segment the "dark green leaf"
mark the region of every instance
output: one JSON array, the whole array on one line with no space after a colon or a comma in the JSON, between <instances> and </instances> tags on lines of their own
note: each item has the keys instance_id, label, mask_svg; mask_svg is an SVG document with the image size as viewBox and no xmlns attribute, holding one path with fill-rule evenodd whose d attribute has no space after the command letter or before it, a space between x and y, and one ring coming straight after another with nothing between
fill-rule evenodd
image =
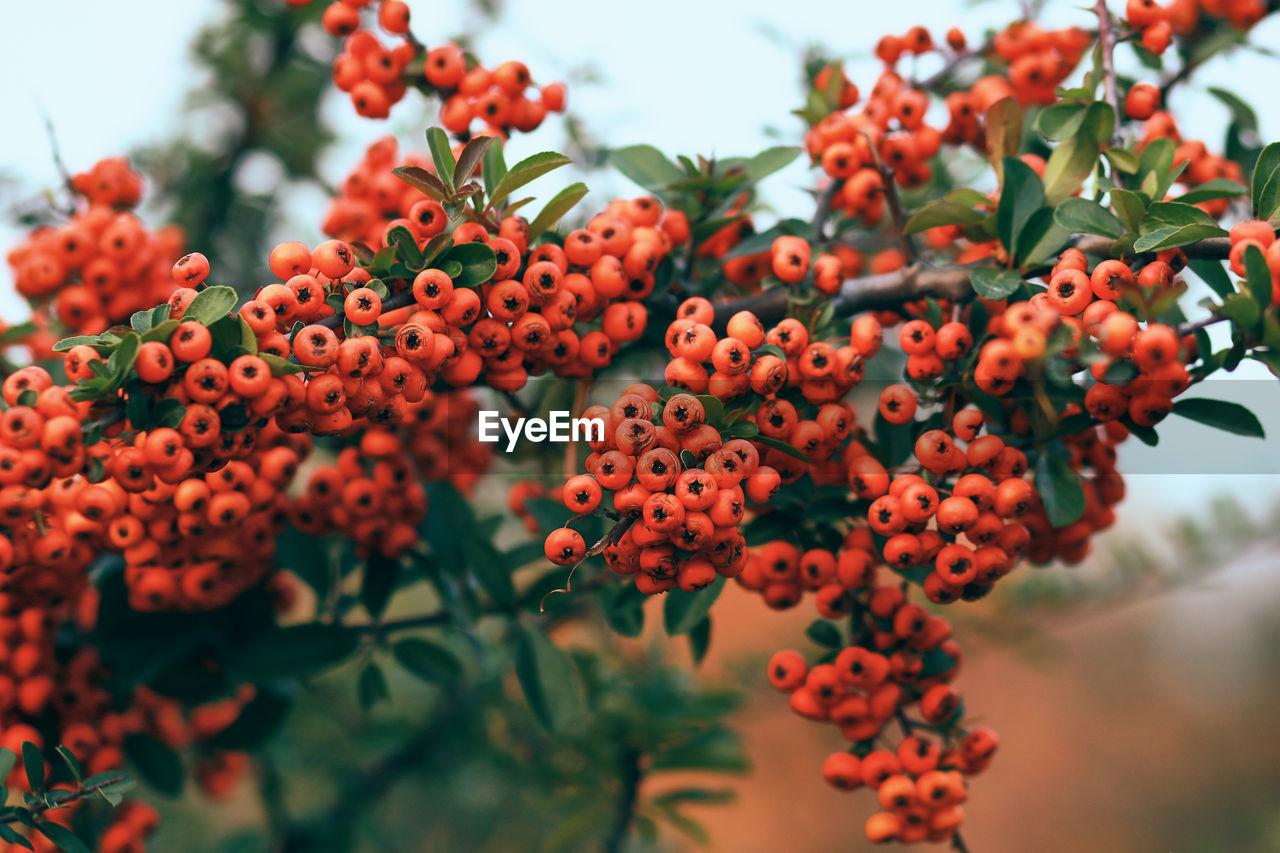
<instances>
[{"instance_id":1,"label":"dark green leaf","mask_svg":"<svg viewBox=\"0 0 1280 853\"><path fill-rule=\"evenodd\" d=\"M1174 402L1173 413L1200 423L1235 434L1248 437L1265 438L1265 431L1255 414L1246 407L1237 403L1205 398L1184 398Z\"/></svg>"},{"instance_id":2,"label":"dark green leaf","mask_svg":"<svg viewBox=\"0 0 1280 853\"><path fill-rule=\"evenodd\" d=\"M577 673L570 659L539 630L520 626L516 641L515 667L518 680L529 704L535 715L549 730L563 730L580 715L583 705L582 689Z\"/></svg>"},{"instance_id":3,"label":"dark green leaf","mask_svg":"<svg viewBox=\"0 0 1280 853\"><path fill-rule=\"evenodd\" d=\"M1209 215L1195 206L1178 202L1157 202L1150 204L1140 224L1141 235L1134 243L1134 251L1143 252L1159 251L1184 245L1209 237L1224 236L1228 233Z\"/></svg>"},{"instance_id":4,"label":"dark green leaf","mask_svg":"<svg viewBox=\"0 0 1280 853\"><path fill-rule=\"evenodd\" d=\"M555 152L542 152L523 159L509 169L490 194L490 204L496 207L516 190L544 174L571 162L570 158Z\"/></svg>"},{"instance_id":5,"label":"dark green leaf","mask_svg":"<svg viewBox=\"0 0 1280 853\"><path fill-rule=\"evenodd\" d=\"M1174 200L1181 203L1193 204L1216 199L1237 197L1249 192L1248 188L1233 180L1219 178L1201 184Z\"/></svg>"},{"instance_id":6,"label":"dark green leaf","mask_svg":"<svg viewBox=\"0 0 1280 853\"><path fill-rule=\"evenodd\" d=\"M64 853L90 853L90 848L67 827L50 822L41 821L37 823L37 829Z\"/></svg>"},{"instance_id":7,"label":"dark green leaf","mask_svg":"<svg viewBox=\"0 0 1280 853\"><path fill-rule=\"evenodd\" d=\"M769 175L784 168L796 159L802 151L801 147L791 146L776 146L768 148L748 159L744 164L744 168L750 181L754 183L758 182Z\"/></svg>"},{"instance_id":8,"label":"dark green leaf","mask_svg":"<svg viewBox=\"0 0 1280 853\"><path fill-rule=\"evenodd\" d=\"M1084 121L1086 106L1081 102L1061 101L1041 110L1035 124L1040 133L1048 139L1054 141L1062 141L1074 135Z\"/></svg>"},{"instance_id":9,"label":"dark green leaf","mask_svg":"<svg viewBox=\"0 0 1280 853\"><path fill-rule=\"evenodd\" d=\"M199 292L187 307L182 316L182 321L194 321L209 325L227 315L235 306L238 300L234 289L226 285L210 286Z\"/></svg>"},{"instance_id":10,"label":"dark green leaf","mask_svg":"<svg viewBox=\"0 0 1280 853\"><path fill-rule=\"evenodd\" d=\"M1085 497L1077 474L1072 468L1069 460L1045 448L1041 453L1035 467L1034 480L1036 489L1039 493L1049 520L1055 527L1065 527L1079 519L1085 508Z\"/></svg>"},{"instance_id":11,"label":"dark green leaf","mask_svg":"<svg viewBox=\"0 0 1280 853\"><path fill-rule=\"evenodd\" d=\"M708 617L697 624L688 634L691 655L695 665L700 664L704 658L710 644L712 624L712 620Z\"/></svg>"},{"instance_id":12,"label":"dark green leaf","mask_svg":"<svg viewBox=\"0 0 1280 853\"><path fill-rule=\"evenodd\" d=\"M0 838L9 843L17 845L25 849L34 850L32 843L27 839L21 835L7 823L0 823Z\"/></svg>"},{"instance_id":13,"label":"dark green leaf","mask_svg":"<svg viewBox=\"0 0 1280 853\"><path fill-rule=\"evenodd\" d=\"M970 224L983 221L987 214L968 206L944 199L931 202L925 205L917 211L907 220L904 230L906 234L914 234L934 227L958 224Z\"/></svg>"},{"instance_id":14,"label":"dark green leaf","mask_svg":"<svg viewBox=\"0 0 1280 853\"><path fill-rule=\"evenodd\" d=\"M997 233L1004 247L1012 252L1019 241L1019 236L1032 215L1044 205L1045 197L1042 182L1031 167L1015 157L1006 157L1004 161L1004 182L996 214Z\"/></svg>"},{"instance_id":15,"label":"dark green leaf","mask_svg":"<svg viewBox=\"0 0 1280 853\"><path fill-rule=\"evenodd\" d=\"M839 630L830 621L820 619L814 621L806 628L805 633L813 642L830 649L838 649L843 648L844 644Z\"/></svg>"},{"instance_id":16,"label":"dark green leaf","mask_svg":"<svg viewBox=\"0 0 1280 853\"><path fill-rule=\"evenodd\" d=\"M677 589L667 592L664 604L664 625L668 635L675 636L685 634L692 630L705 618L724 587L724 578L717 576L713 582L703 589L691 592Z\"/></svg>"},{"instance_id":17,"label":"dark green leaf","mask_svg":"<svg viewBox=\"0 0 1280 853\"><path fill-rule=\"evenodd\" d=\"M668 185L681 180L684 176L679 167L668 159L656 148L650 145L634 145L612 150L609 154L609 161L621 173L643 188L651 192L657 192Z\"/></svg>"},{"instance_id":18,"label":"dark green leaf","mask_svg":"<svg viewBox=\"0 0 1280 853\"><path fill-rule=\"evenodd\" d=\"M450 192L456 185L453 180L456 164L449 138L445 131L438 127L431 127L426 132L426 139L436 170L436 175Z\"/></svg>"},{"instance_id":19,"label":"dark green leaf","mask_svg":"<svg viewBox=\"0 0 1280 853\"><path fill-rule=\"evenodd\" d=\"M751 439L754 443L777 450L806 463L810 462L803 452L791 445L778 439L762 435L757 435Z\"/></svg>"},{"instance_id":20,"label":"dark green leaf","mask_svg":"<svg viewBox=\"0 0 1280 853\"><path fill-rule=\"evenodd\" d=\"M456 261L462 265L462 273L454 278L455 285L462 287L474 287L490 280L497 269L497 261L495 251L486 244L472 242L455 245L442 256L443 262Z\"/></svg>"},{"instance_id":21,"label":"dark green leaf","mask_svg":"<svg viewBox=\"0 0 1280 853\"><path fill-rule=\"evenodd\" d=\"M1112 189L1109 194L1111 203L1129 231L1138 231L1143 217L1145 215L1149 200L1141 194L1130 190L1118 189Z\"/></svg>"},{"instance_id":22,"label":"dark green leaf","mask_svg":"<svg viewBox=\"0 0 1280 853\"><path fill-rule=\"evenodd\" d=\"M1055 222L1069 232L1095 234L1113 238L1117 238L1125 234L1127 230L1123 222L1108 210L1096 202L1083 198L1072 197L1064 200L1055 209L1054 216Z\"/></svg>"},{"instance_id":23,"label":"dark green leaf","mask_svg":"<svg viewBox=\"0 0 1280 853\"><path fill-rule=\"evenodd\" d=\"M144 734L133 734L125 738L124 745L124 752L130 763L137 771L142 780L159 792L168 796L175 797L181 794L184 783L184 770L179 756L171 749L155 737Z\"/></svg>"},{"instance_id":24,"label":"dark green leaf","mask_svg":"<svg viewBox=\"0 0 1280 853\"><path fill-rule=\"evenodd\" d=\"M358 644L358 634L342 626L317 622L287 627L255 636L228 655L228 667L242 680L254 682L305 676L338 664L354 652Z\"/></svg>"},{"instance_id":25,"label":"dark green leaf","mask_svg":"<svg viewBox=\"0 0 1280 853\"><path fill-rule=\"evenodd\" d=\"M389 698L389 692L385 677L381 669L376 663L371 662L361 671L357 685L358 699L362 709L367 711L377 704Z\"/></svg>"},{"instance_id":26,"label":"dark green leaf","mask_svg":"<svg viewBox=\"0 0 1280 853\"><path fill-rule=\"evenodd\" d=\"M1201 259L1191 259L1187 262L1191 270L1216 292L1218 296L1224 298L1236 292L1235 288L1221 261Z\"/></svg>"},{"instance_id":27,"label":"dark green leaf","mask_svg":"<svg viewBox=\"0 0 1280 853\"><path fill-rule=\"evenodd\" d=\"M1271 304L1272 286L1272 276L1263 251L1254 245L1248 245L1245 250L1244 257L1246 272L1246 280L1251 294L1254 300L1264 312Z\"/></svg>"},{"instance_id":28,"label":"dark green leaf","mask_svg":"<svg viewBox=\"0 0 1280 853\"><path fill-rule=\"evenodd\" d=\"M45 765L42 753L38 746L32 742L24 741L21 746L23 765L30 789L34 793L43 791L45 787Z\"/></svg>"},{"instance_id":29,"label":"dark green leaf","mask_svg":"<svg viewBox=\"0 0 1280 853\"><path fill-rule=\"evenodd\" d=\"M1273 142L1262 149L1254 168L1251 185L1251 197L1256 218L1271 221L1280 221L1280 155L1280 142Z\"/></svg>"},{"instance_id":30,"label":"dark green leaf","mask_svg":"<svg viewBox=\"0 0 1280 853\"><path fill-rule=\"evenodd\" d=\"M589 191L584 183L579 182L571 185L562 190L551 199L547 203L530 224L528 238L531 242L556 225L570 209L574 207Z\"/></svg>"},{"instance_id":31,"label":"dark green leaf","mask_svg":"<svg viewBox=\"0 0 1280 853\"><path fill-rule=\"evenodd\" d=\"M443 202L448 199L450 193L441 180L426 169L418 166L401 166L392 170L393 175L437 201Z\"/></svg>"},{"instance_id":32,"label":"dark green leaf","mask_svg":"<svg viewBox=\"0 0 1280 853\"><path fill-rule=\"evenodd\" d=\"M506 173L506 167L503 149L503 144L499 142L488 147L484 153L482 170L484 185L487 193L491 194Z\"/></svg>"},{"instance_id":33,"label":"dark green leaf","mask_svg":"<svg viewBox=\"0 0 1280 853\"><path fill-rule=\"evenodd\" d=\"M975 267L970 274L971 282L976 293L983 298L993 301L1004 299L1019 289L1023 283L1023 277L1015 271L984 267Z\"/></svg>"},{"instance_id":34,"label":"dark green leaf","mask_svg":"<svg viewBox=\"0 0 1280 853\"><path fill-rule=\"evenodd\" d=\"M67 767L72 779L78 783L82 780L83 774L83 770L78 759L65 745L60 745L55 748L57 753Z\"/></svg>"},{"instance_id":35,"label":"dark green leaf","mask_svg":"<svg viewBox=\"0 0 1280 853\"><path fill-rule=\"evenodd\" d=\"M426 682L443 685L455 681L461 673L461 664L453 653L445 647L417 637L400 640L392 648L393 655L399 664L407 671Z\"/></svg>"},{"instance_id":36,"label":"dark green leaf","mask_svg":"<svg viewBox=\"0 0 1280 853\"><path fill-rule=\"evenodd\" d=\"M480 165L487 150L494 141L494 137L488 136L477 136L470 140L463 148L458 157L453 173L453 186L460 187L467 183Z\"/></svg>"}]
</instances>

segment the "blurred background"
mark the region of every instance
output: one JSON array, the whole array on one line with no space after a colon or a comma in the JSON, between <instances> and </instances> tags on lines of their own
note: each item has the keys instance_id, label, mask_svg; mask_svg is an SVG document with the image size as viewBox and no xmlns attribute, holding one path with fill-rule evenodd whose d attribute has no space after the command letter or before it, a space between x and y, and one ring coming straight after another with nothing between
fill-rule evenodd
<instances>
[{"instance_id":1,"label":"blurred background","mask_svg":"<svg viewBox=\"0 0 1280 853\"><path fill-rule=\"evenodd\" d=\"M1280 848L1280 740L1273 731L1280 681L1280 460L1275 446L1175 420L1162 425L1159 449L1131 442L1120 453L1130 492L1116 528L1099 538L1095 554L1082 568L1029 571L988 602L948 612L969 653L961 690L1003 738L999 759L976 783L964 833L973 851L1272 851ZM376 137L394 133L403 148L418 149L436 108L411 92L385 125L360 119L327 80L335 43L315 24L322 2L301 13L276 0L133 0L125 5L50 0L9 5L4 82L10 122L0 166L0 243L11 246L42 213L42 194L60 183L54 148L71 171L86 169L100 157L128 153L148 178L148 222L178 221L213 262L213 281L251 286L267 281L266 251L281 239L315 242L328 195ZM539 81L568 81L570 114L513 141L507 161L544 149L563 150L583 162L532 185L543 198L583 175L593 189L582 210L637 189L599 163L609 147L649 141L669 153L737 155L799 140L803 124L788 112L802 100L801 59L811 49L845 60L849 76L865 90L879 71L869 52L877 37L923 23L940 32L958 24L972 41L1019 15L1017 3L946 0L836 5L819 0L651 1L635 7L558 1L442 3L411 2L415 32L427 42L462 39L485 59L521 58ZM760 688L762 662L777 646L795 643L809 616L767 613L758 599L730 589L719 605L713 647L696 675L704 683L747 692L734 716L752 772L729 781L737 799L689 809L708 829L710 850L860 850L870 798L842 796L821 782L819 764L839 743L831 731L791 715L784 700ZM415 685L393 683L394 704L365 720L355 706L349 671L314 683L315 703L302 702L276 752L281 772L313 781L290 789L297 806L321 802L414 715ZM480 849L534 849L481 832L510 783L478 768L461 794L433 785L432 762L452 760L446 748L378 806L378 850L448 849L459 838L487 839ZM1273 97L1280 23L1273 15L1252 31L1249 46L1204 67L1171 101L1182 125L1218 147L1230 115L1206 87L1225 87L1256 107L1262 138L1280 139L1280 109ZM252 850L252 830L264 819L254 790L236 790L230 810L189 796L168 806L158 850ZM1204 383L1195 395L1248 403L1272 436L1280 436L1280 389L1259 364ZM778 211L804 210L810 179L799 161L765 183L764 200ZM623 652L688 661L688 651L650 631ZM546 840L546 798L520 803L528 839ZM1041 19L1049 25L1090 24L1076 3L1048 2ZM12 322L26 315L0 267L0 316ZM476 829L435 837L425 830L443 818ZM656 845L666 850L698 843L690 836L663 834ZM1142 76L1142 70L1123 53L1121 72Z\"/></svg>"}]
</instances>

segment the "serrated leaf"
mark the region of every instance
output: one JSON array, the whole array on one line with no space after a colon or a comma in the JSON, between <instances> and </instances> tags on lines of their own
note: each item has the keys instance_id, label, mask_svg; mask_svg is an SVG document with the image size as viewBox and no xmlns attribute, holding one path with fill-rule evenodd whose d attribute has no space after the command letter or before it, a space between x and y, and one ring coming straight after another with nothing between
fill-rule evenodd
<instances>
[{"instance_id":1,"label":"serrated leaf","mask_svg":"<svg viewBox=\"0 0 1280 853\"><path fill-rule=\"evenodd\" d=\"M1265 438L1265 430L1255 414L1245 406L1233 402L1203 398L1183 398L1174 402L1172 412L1196 422L1242 436L1260 438Z\"/></svg>"},{"instance_id":2,"label":"serrated leaf","mask_svg":"<svg viewBox=\"0 0 1280 853\"><path fill-rule=\"evenodd\" d=\"M554 227L563 217L572 208L589 192L588 188L584 183L578 182L567 187L552 197L529 225L529 242L535 240L546 231Z\"/></svg>"}]
</instances>

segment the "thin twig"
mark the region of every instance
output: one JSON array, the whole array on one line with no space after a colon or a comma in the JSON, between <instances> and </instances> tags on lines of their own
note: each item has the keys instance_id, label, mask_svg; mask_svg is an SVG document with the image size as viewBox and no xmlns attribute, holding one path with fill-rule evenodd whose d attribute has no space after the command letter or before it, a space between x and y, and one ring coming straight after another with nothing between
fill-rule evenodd
<instances>
[{"instance_id":1,"label":"thin twig","mask_svg":"<svg viewBox=\"0 0 1280 853\"><path fill-rule=\"evenodd\" d=\"M113 785L128 780L127 776L121 774L86 787L82 786L70 791L55 790L48 792L51 802L44 802L26 809L27 816L33 818L42 814L47 811L61 809L75 802L95 794ZM0 813L0 823L10 824L18 821L18 814L12 806Z\"/></svg>"},{"instance_id":2,"label":"thin twig","mask_svg":"<svg viewBox=\"0 0 1280 853\"><path fill-rule=\"evenodd\" d=\"M1105 0L1097 0L1094 9L1098 19L1099 26L1098 35L1101 61L1104 79L1104 91L1107 102L1111 104L1118 118L1122 115L1120 106L1114 58L1115 36L1112 27L1112 20Z\"/></svg>"},{"instance_id":3,"label":"thin twig","mask_svg":"<svg viewBox=\"0 0 1280 853\"><path fill-rule=\"evenodd\" d=\"M816 244L826 241L825 230L826 221L830 214L834 198L844 185L844 179L833 179L818 196L818 202L812 222L813 239Z\"/></svg>"}]
</instances>

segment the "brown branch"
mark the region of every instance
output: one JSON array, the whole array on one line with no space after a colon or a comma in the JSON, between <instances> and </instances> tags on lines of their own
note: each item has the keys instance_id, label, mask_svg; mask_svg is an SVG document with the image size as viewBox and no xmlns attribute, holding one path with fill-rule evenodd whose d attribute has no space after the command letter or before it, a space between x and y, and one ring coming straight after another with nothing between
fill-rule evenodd
<instances>
[{"instance_id":1,"label":"brown branch","mask_svg":"<svg viewBox=\"0 0 1280 853\"><path fill-rule=\"evenodd\" d=\"M69 791L56 790L47 792L54 802L50 803L46 802L27 809L27 814L33 818L38 816L47 811L61 809L75 802L95 794L113 785L126 781L129 777L125 775L119 775L87 787L81 786L76 789ZM18 816L13 807L9 807L0 817L0 822L7 824L18 822Z\"/></svg>"},{"instance_id":2,"label":"brown branch","mask_svg":"<svg viewBox=\"0 0 1280 853\"><path fill-rule=\"evenodd\" d=\"M1114 61L1115 35L1112 29L1112 20L1106 5L1106 0L1097 0L1094 9L1098 19L1098 35L1106 99L1114 109L1118 120L1122 114L1120 107L1115 66Z\"/></svg>"},{"instance_id":3,"label":"brown branch","mask_svg":"<svg viewBox=\"0 0 1280 853\"><path fill-rule=\"evenodd\" d=\"M820 243L826 241L825 230L826 221L830 214L834 198L844 185L844 179L833 179L821 193L818 197L818 202L812 222L813 238L815 242Z\"/></svg>"},{"instance_id":4,"label":"brown branch","mask_svg":"<svg viewBox=\"0 0 1280 853\"><path fill-rule=\"evenodd\" d=\"M914 264L892 272L846 280L835 298L835 311L838 316L847 316L861 311L896 308L908 302L928 297L958 301L969 299L974 295L968 278L974 268L985 264L954 265L935 267ZM753 311L763 322L776 322L786 314L787 294L784 288L775 288L716 306L715 326L722 329L732 315L743 310ZM1203 239L1180 248L1189 259L1223 260L1229 256L1230 238L1216 237ZM1082 235L1070 244L1089 255L1109 257L1114 240L1094 235ZM1027 277L1034 277L1049 271L1045 268L1027 271Z\"/></svg>"}]
</instances>

